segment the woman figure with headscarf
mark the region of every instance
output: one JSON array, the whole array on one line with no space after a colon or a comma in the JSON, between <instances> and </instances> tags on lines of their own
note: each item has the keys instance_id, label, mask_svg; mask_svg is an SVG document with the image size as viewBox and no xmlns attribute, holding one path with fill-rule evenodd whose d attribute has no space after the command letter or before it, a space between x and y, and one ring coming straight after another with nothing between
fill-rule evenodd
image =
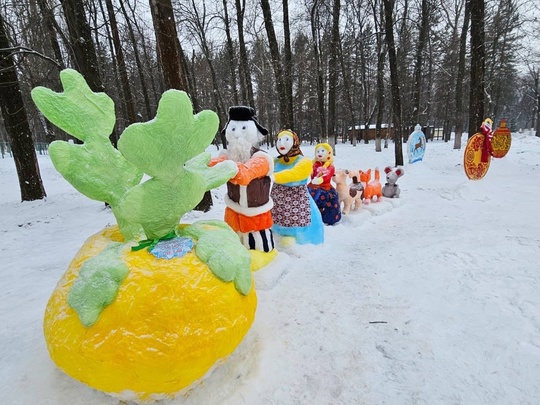
<instances>
[{"instance_id":1,"label":"woman figure with headscarf","mask_svg":"<svg viewBox=\"0 0 540 405\"><path fill-rule=\"evenodd\" d=\"M312 161L308 158L304 157L300 148L298 135L290 130L283 130L277 134L276 147L278 154L274 161L274 183L271 194L274 204L271 212L274 223L272 228L275 233L283 237L294 237L297 244L321 244L324 240L324 229L320 212L306 188L312 172Z\"/></svg>"},{"instance_id":2,"label":"woman figure with headscarf","mask_svg":"<svg viewBox=\"0 0 540 405\"><path fill-rule=\"evenodd\" d=\"M315 157L313 160L313 168L311 176L311 181L308 185L308 189L318 208L321 213L323 222L328 225L332 225L338 222L341 218L341 212L339 198L337 191L332 185L331 181L335 171L333 163L334 160L332 147L327 143L318 143L315 148Z\"/></svg>"}]
</instances>

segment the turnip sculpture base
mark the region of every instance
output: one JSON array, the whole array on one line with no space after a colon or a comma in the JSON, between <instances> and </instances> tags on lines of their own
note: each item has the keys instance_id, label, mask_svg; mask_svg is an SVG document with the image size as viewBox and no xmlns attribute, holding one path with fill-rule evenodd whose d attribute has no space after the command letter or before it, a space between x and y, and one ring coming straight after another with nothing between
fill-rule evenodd
<instances>
[{"instance_id":1,"label":"turnip sculpture base","mask_svg":"<svg viewBox=\"0 0 540 405\"><path fill-rule=\"evenodd\" d=\"M66 374L92 387L124 400L146 400L170 398L206 375L213 365L233 352L246 334L254 320L257 300L253 286L247 295L239 294L233 282L224 282L217 278L192 250L183 256L170 259L159 259L146 249L131 251L129 244L123 244L123 237L115 226L106 228L86 241L75 257L53 292L46 309L44 321L44 335L51 358ZM68 297L81 268L88 259L95 258L114 242L126 246L118 250L120 266L127 268L127 273L119 284L118 291L112 303L105 307L91 326L84 326L78 314L68 303Z\"/></svg>"}]
</instances>

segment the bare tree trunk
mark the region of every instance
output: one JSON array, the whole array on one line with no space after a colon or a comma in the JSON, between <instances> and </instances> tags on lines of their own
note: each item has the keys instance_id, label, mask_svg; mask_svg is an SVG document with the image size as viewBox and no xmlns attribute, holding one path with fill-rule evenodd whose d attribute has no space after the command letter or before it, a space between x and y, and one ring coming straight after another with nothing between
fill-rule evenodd
<instances>
[{"instance_id":1,"label":"bare tree trunk","mask_svg":"<svg viewBox=\"0 0 540 405\"><path fill-rule=\"evenodd\" d=\"M463 129L463 81L465 73L465 65L466 43L467 34L470 16L469 1L466 1L465 6L464 19L460 39L460 43L458 67L456 86L455 113L454 120L455 130L454 145L453 149L461 149L461 144Z\"/></svg>"},{"instance_id":2,"label":"bare tree trunk","mask_svg":"<svg viewBox=\"0 0 540 405\"><path fill-rule=\"evenodd\" d=\"M427 37L429 30L429 15L431 7L429 0L422 0L422 9L419 36L416 52L415 77L412 101L412 116L409 124L413 128L416 124L420 124L420 104L422 83L421 79L422 73L423 54Z\"/></svg>"},{"instance_id":3,"label":"bare tree trunk","mask_svg":"<svg viewBox=\"0 0 540 405\"><path fill-rule=\"evenodd\" d=\"M99 71L99 66L95 47L91 35L91 31L86 18L82 0L61 0L62 5L68 28L69 34L70 49L75 67L84 77L90 88L95 92L104 92L104 88Z\"/></svg>"},{"instance_id":4,"label":"bare tree trunk","mask_svg":"<svg viewBox=\"0 0 540 405\"><path fill-rule=\"evenodd\" d=\"M114 50L118 67L123 93L123 102L125 106L127 114L127 123L128 125L136 121L135 108L128 76L126 66L124 55L121 45L115 13L113 7L112 0L105 0L109 19L114 47Z\"/></svg>"},{"instance_id":5,"label":"bare tree trunk","mask_svg":"<svg viewBox=\"0 0 540 405\"><path fill-rule=\"evenodd\" d=\"M540 111L540 69L534 68L534 67L529 69L530 75L532 76L534 83L534 89L533 87L535 104L533 104L533 110L531 116L531 128L535 131L535 135L540 138L540 115L539 117Z\"/></svg>"},{"instance_id":6,"label":"bare tree trunk","mask_svg":"<svg viewBox=\"0 0 540 405\"><path fill-rule=\"evenodd\" d=\"M229 61L229 66L231 77L231 86L233 94L233 101L235 105L239 105L239 98L238 96L237 81L235 64L234 51L233 44L230 29L230 23L229 19L228 10L227 0L223 0L224 16L224 20L226 36L226 44Z\"/></svg>"},{"instance_id":7,"label":"bare tree trunk","mask_svg":"<svg viewBox=\"0 0 540 405\"><path fill-rule=\"evenodd\" d=\"M289 123L289 128L293 128L295 124L294 121L293 100L292 79L292 64L291 41L290 35L289 12L288 0L283 0L284 47L283 54L283 71L284 91L286 99L286 108L287 120Z\"/></svg>"},{"instance_id":8,"label":"bare tree trunk","mask_svg":"<svg viewBox=\"0 0 540 405\"><path fill-rule=\"evenodd\" d=\"M351 125L352 131L352 136L351 143L356 147L356 139L354 135L354 128L356 124L355 119L351 93L351 89L350 78L346 69L345 66L341 41L339 41L338 44L339 57L341 69L341 72L343 79L345 98L346 103L347 117Z\"/></svg>"},{"instance_id":9,"label":"bare tree trunk","mask_svg":"<svg viewBox=\"0 0 540 405\"><path fill-rule=\"evenodd\" d=\"M58 64L58 72L66 68L60 45L57 36L57 25L52 12L46 1L47 0L37 0L37 2L40 12L43 17L45 27L54 56ZM50 142L56 138L56 129L48 120L44 118L40 120L43 124L43 126L46 133L46 138L47 142Z\"/></svg>"},{"instance_id":10,"label":"bare tree trunk","mask_svg":"<svg viewBox=\"0 0 540 405\"><path fill-rule=\"evenodd\" d=\"M377 104L375 144L375 152L382 152L381 142L382 136L382 126L385 102L385 89L384 78L385 52L383 39L384 35L384 14L382 4L378 1L372 2L373 13L375 20L375 24L377 31L376 39L377 53L377 73L376 77L377 83Z\"/></svg>"},{"instance_id":11,"label":"bare tree trunk","mask_svg":"<svg viewBox=\"0 0 540 405\"><path fill-rule=\"evenodd\" d=\"M237 16L238 37L240 52L239 70L240 74L240 84L241 88L242 102L250 106L254 106L254 98L251 80L251 75L248 60L244 36L244 24L245 0L235 0Z\"/></svg>"},{"instance_id":12,"label":"bare tree trunk","mask_svg":"<svg viewBox=\"0 0 540 405\"><path fill-rule=\"evenodd\" d=\"M122 85L119 72L117 60L115 57L111 57L112 71L112 76L118 91L116 95L115 108L120 109L122 114L116 114L115 131L118 133L122 132L126 126L127 108L122 96ZM106 38L109 45L110 52L113 53L115 48L113 41L108 17L103 6L103 1L99 0L98 2L104 22L103 25L106 31ZM111 138L111 142L116 146L117 140L116 138ZM97 12L94 18L94 24L97 24ZM97 52L100 52L99 46ZM96 36L96 41L99 39ZM95 1L93 3L95 7Z\"/></svg>"},{"instance_id":13,"label":"bare tree trunk","mask_svg":"<svg viewBox=\"0 0 540 405\"><path fill-rule=\"evenodd\" d=\"M471 55L470 88L469 117L469 139L479 129L484 118L484 85L485 63L484 23L484 17L485 9L484 0L469 0L470 7L471 29Z\"/></svg>"},{"instance_id":14,"label":"bare tree trunk","mask_svg":"<svg viewBox=\"0 0 540 405\"><path fill-rule=\"evenodd\" d=\"M363 122L364 128L362 131L362 138L365 144L369 143L368 133L369 127L369 93L367 75L367 64L366 57L364 51L361 54L361 66L362 88L362 118L361 122Z\"/></svg>"},{"instance_id":15,"label":"bare tree trunk","mask_svg":"<svg viewBox=\"0 0 540 405\"><path fill-rule=\"evenodd\" d=\"M46 194L41 177L37 158L19 83L7 35L2 14L0 14L0 89L0 107L10 143L19 180L21 195L21 201L31 201L45 198Z\"/></svg>"},{"instance_id":16,"label":"bare tree trunk","mask_svg":"<svg viewBox=\"0 0 540 405\"><path fill-rule=\"evenodd\" d=\"M144 78L143 69L143 64L142 66L138 45L135 36L131 21L126 11L123 1L119 1L120 5L128 30L128 33L131 40L138 74L144 101L145 105L146 114L144 118L149 119L152 115L149 96L146 83Z\"/></svg>"},{"instance_id":17,"label":"bare tree trunk","mask_svg":"<svg viewBox=\"0 0 540 405\"><path fill-rule=\"evenodd\" d=\"M305 78L306 74L306 66L308 62L303 58L298 58L296 67L297 75L297 88L295 100L298 105L298 110L295 122L296 130L301 133L305 133L304 124L304 110L302 105L302 101L305 100L306 94ZM297 41L295 48L296 57L299 52L298 49L298 43ZM304 50L303 46L301 49Z\"/></svg>"},{"instance_id":18,"label":"bare tree trunk","mask_svg":"<svg viewBox=\"0 0 540 405\"><path fill-rule=\"evenodd\" d=\"M183 55L182 55L176 29L176 25L171 0L150 0L150 6L156 38L157 48L161 63L166 89L174 89L187 91L187 82L182 62ZM209 211L213 203L211 195L207 190L202 200L194 209L205 212Z\"/></svg>"},{"instance_id":19,"label":"bare tree trunk","mask_svg":"<svg viewBox=\"0 0 540 405\"><path fill-rule=\"evenodd\" d=\"M181 62L181 57L179 44L177 35L176 26L171 0L149 0L150 7L156 38L156 44L163 72L163 76L165 89L175 89L187 91L187 80Z\"/></svg>"},{"instance_id":20,"label":"bare tree trunk","mask_svg":"<svg viewBox=\"0 0 540 405\"><path fill-rule=\"evenodd\" d=\"M332 37L330 50L329 75L329 85L328 108L328 132L330 143L335 153L336 125L336 90L338 67L337 54L340 41L339 24L340 0L334 0L333 8Z\"/></svg>"},{"instance_id":21,"label":"bare tree trunk","mask_svg":"<svg viewBox=\"0 0 540 405\"><path fill-rule=\"evenodd\" d=\"M265 28L266 30L269 43L271 58L276 82L279 104L280 128L292 128L292 122L290 121L290 117L287 110L287 97L285 88L286 84L284 80L284 75L282 67L281 58L274 28L272 18L269 2L268 0L260 0L261 6L263 12Z\"/></svg>"},{"instance_id":22,"label":"bare tree trunk","mask_svg":"<svg viewBox=\"0 0 540 405\"><path fill-rule=\"evenodd\" d=\"M400 87L398 74L396 53L394 40L393 25L393 18L394 0L383 0L385 12L385 22L386 40L388 48L390 70L391 82L391 89L393 100L394 133L395 151L395 165L398 166L403 165L402 140L402 123Z\"/></svg>"},{"instance_id":23,"label":"bare tree trunk","mask_svg":"<svg viewBox=\"0 0 540 405\"><path fill-rule=\"evenodd\" d=\"M181 59L180 57L180 61L185 77L187 85L187 91L190 96L193 106L194 111L200 111L201 109L198 98L196 89L197 87L195 78L194 78L192 69L190 69L190 65L189 61L184 52L180 42L178 42ZM220 119L224 118L220 116Z\"/></svg>"},{"instance_id":24,"label":"bare tree trunk","mask_svg":"<svg viewBox=\"0 0 540 405\"><path fill-rule=\"evenodd\" d=\"M188 77L189 79L192 83L192 88L193 94L197 94L197 83L194 78L193 75L194 70L195 72L195 65L196 55L195 50L193 50L190 65L191 68L188 71ZM198 98L194 96L193 99L193 104L194 108L196 111L200 111L200 107L198 102Z\"/></svg>"},{"instance_id":25,"label":"bare tree trunk","mask_svg":"<svg viewBox=\"0 0 540 405\"><path fill-rule=\"evenodd\" d=\"M83 0L61 0L62 7L64 11L69 34L69 47L72 60L77 71L82 74L91 90L95 92L105 92L99 69L99 63L94 43L91 36L91 30L86 18ZM118 140L117 130L113 130L109 137L115 147ZM75 139L76 144L81 140Z\"/></svg>"},{"instance_id":26,"label":"bare tree trunk","mask_svg":"<svg viewBox=\"0 0 540 405\"><path fill-rule=\"evenodd\" d=\"M537 103L536 112L537 110L536 132L535 135L538 137L540 137L540 94L538 94L536 99ZM538 83L536 83L536 87L538 90Z\"/></svg>"},{"instance_id":27,"label":"bare tree trunk","mask_svg":"<svg viewBox=\"0 0 540 405\"><path fill-rule=\"evenodd\" d=\"M401 13L400 17L393 21L398 33L397 38L394 38L396 51L398 79L400 85L401 107L401 122L403 139L409 136L406 130L409 113L411 108L411 85L413 74L409 72L410 70L408 65L407 56L413 52L412 47L411 33L410 0L402 0L399 4L399 9ZM392 0L394 10L396 9L395 4L397 0Z\"/></svg>"},{"instance_id":28,"label":"bare tree trunk","mask_svg":"<svg viewBox=\"0 0 540 405\"><path fill-rule=\"evenodd\" d=\"M42 14L53 52L57 61L60 66L60 70L65 69L65 65L63 59L60 46L56 37L57 33L55 25L54 17L51 10L48 6L45 0L37 0L38 5L41 13Z\"/></svg>"},{"instance_id":29,"label":"bare tree trunk","mask_svg":"<svg viewBox=\"0 0 540 405\"><path fill-rule=\"evenodd\" d=\"M311 10L311 27L315 61L316 61L317 83L317 92L318 108L320 131L320 137L321 141L327 139L326 121L325 117L324 102L324 82L320 58L321 58L319 46L318 27L318 10L319 0L314 0Z\"/></svg>"}]
</instances>

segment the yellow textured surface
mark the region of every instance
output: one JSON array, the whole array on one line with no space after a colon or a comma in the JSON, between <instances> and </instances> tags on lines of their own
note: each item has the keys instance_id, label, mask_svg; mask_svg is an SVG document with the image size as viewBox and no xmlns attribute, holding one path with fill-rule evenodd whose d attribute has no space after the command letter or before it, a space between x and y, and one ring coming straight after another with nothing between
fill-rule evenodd
<instances>
[{"instance_id":1,"label":"yellow textured surface","mask_svg":"<svg viewBox=\"0 0 540 405\"><path fill-rule=\"evenodd\" d=\"M306 158L301 155L291 158L289 163L281 163L284 165L290 166L285 168L278 172L275 172L274 175L275 182L279 184L286 184L291 182L295 182L305 180L311 176L312 170L312 161L308 158ZM298 163L293 166L293 163L298 159L299 159Z\"/></svg>"},{"instance_id":2,"label":"yellow textured surface","mask_svg":"<svg viewBox=\"0 0 540 405\"><path fill-rule=\"evenodd\" d=\"M204 264L192 252L183 257L169 260L156 258L145 250L126 253L124 259L130 270L113 303L105 308L97 322L89 328L83 327L76 313L67 303L67 296L83 262L97 254L113 241L123 241L116 227L111 227L89 238L77 254L55 289L47 305L44 322L44 333L51 359L68 375L96 389L114 394L127 390L133 391L141 400L153 395L173 395L205 375L216 361L232 353L248 331L254 319L257 301L254 286L246 297L239 294L232 283L225 283L216 278Z\"/></svg>"}]
</instances>

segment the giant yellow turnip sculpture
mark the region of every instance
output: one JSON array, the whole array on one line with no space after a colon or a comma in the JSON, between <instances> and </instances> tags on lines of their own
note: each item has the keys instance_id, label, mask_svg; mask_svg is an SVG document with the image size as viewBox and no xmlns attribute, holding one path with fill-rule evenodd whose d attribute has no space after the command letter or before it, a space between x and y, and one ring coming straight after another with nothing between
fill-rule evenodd
<instances>
[{"instance_id":1,"label":"giant yellow turnip sculpture","mask_svg":"<svg viewBox=\"0 0 540 405\"><path fill-rule=\"evenodd\" d=\"M59 94L41 86L32 90L32 98L47 119L84 143L80 145L59 141L51 143L49 152L55 167L78 190L91 198L107 202L111 207L118 223L89 238L77 254L55 289L47 305L44 322L44 335L51 358L66 374L92 387L123 399L156 399L171 397L201 378L221 359L232 353L248 331L254 319L256 300L250 270L250 256L230 227L221 221L199 221L189 225L179 225L180 218L200 201L206 191L224 183L236 174L236 164L227 161L208 168L210 155L204 152L217 131L218 119L215 113L206 110L193 116L191 101L184 92L173 90L166 91L160 100L156 117L149 122L132 124L121 134L116 151L108 139L115 122L113 101L105 94L92 92L80 74L70 69L60 72L64 92ZM144 173L149 180L140 183Z\"/></svg>"}]
</instances>

